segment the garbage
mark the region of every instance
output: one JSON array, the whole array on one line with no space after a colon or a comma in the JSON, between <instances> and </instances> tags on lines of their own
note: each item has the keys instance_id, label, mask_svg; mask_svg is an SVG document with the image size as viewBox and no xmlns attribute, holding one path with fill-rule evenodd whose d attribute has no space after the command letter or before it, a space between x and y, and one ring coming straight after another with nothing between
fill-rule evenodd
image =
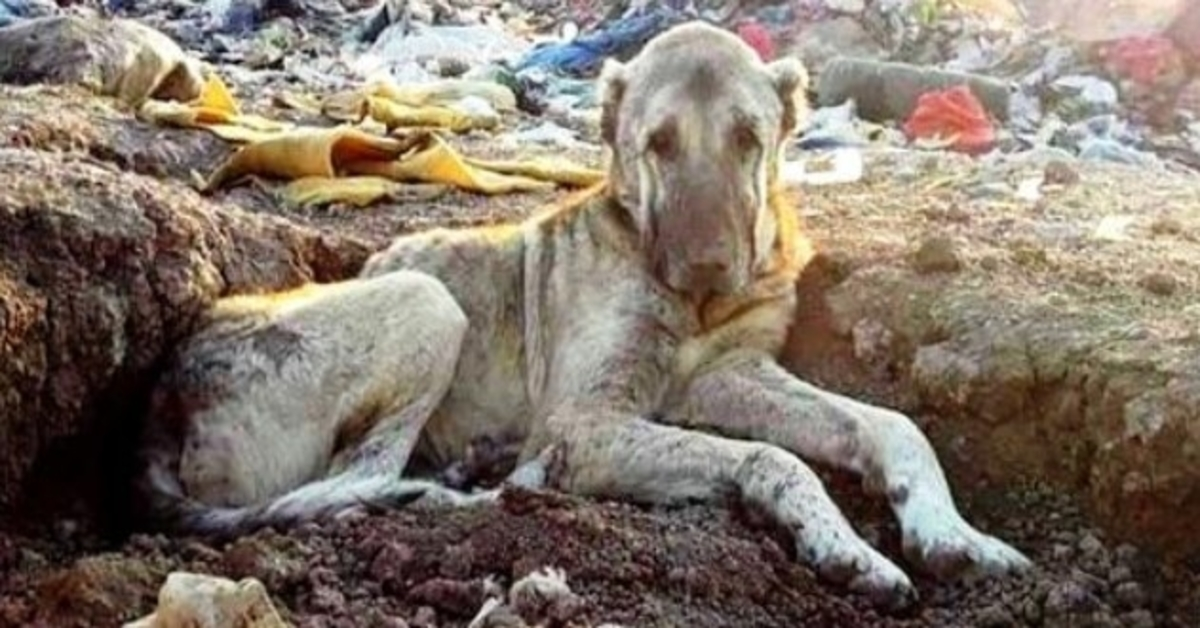
<instances>
[{"instance_id":1,"label":"garbage","mask_svg":"<svg viewBox=\"0 0 1200 628\"><path fill-rule=\"evenodd\" d=\"M514 70L520 72L535 68L544 68L572 76L588 76L596 74L605 58L620 57L634 53L653 37L668 28L689 19L688 15L664 5L648 8L609 23L602 30L579 35L570 41L536 46L514 65Z\"/></svg>"},{"instance_id":2,"label":"garbage","mask_svg":"<svg viewBox=\"0 0 1200 628\"><path fill-rule=\"evenodd\" d=\"M178 571L169 574L159 593L156 610L146 617L124 624L123 628L283 628L289 627L274 606L264 585L256 578L246 578L236 582L222 577Z\"/></svg>"},{"instance_id":3,"label":"garbage","mask_svg":"<svg viewBox=\"0 0 1200 628\"><path fill-rule=\"evenodd\" d=\"M0 28L25 19L54 15L58 9L56 3L45 0L0 0Z\"/></svg>"},{"instance_id":4,"label":"garbage","mask_svg":"<svg viewBox=\"0 0 1200 628\"><path fill-rule=\"evenodd\" d=\"M770 32L758 22L752 20L741 24L736 29L737 35L755 50L763 61L772 61L775 57L775 47Z\"/></svg>"},{"instance_id":5,"label":"garbage","mask_svg":"<svg viewBox=\"0 0 1200 628\"><path fill-rule=\"evenodd\" d=\"M358 73L364 77L387 74L394 79L406 83L431 82L438 77L425 66L433 59L443 63L450 59L468 68L475 68L493 63L518 59L529 47L528 43L501 30L487 26L474 25L464 26L439 25L435 26L414 26L412 32L406 32L402 24L391 24L378 37L366 52Z\"/></svg>"},{"instance_id":6,"label":"garbage","mask_svg":"<svg viewBox=\"0 0 1200 628\"><path fill-rule=\"evenodd\" d=\"M1179 51L1170 38L1161 35L1128 37L1103 46L1100 52L1101 57L1108 71L1121 78L1129 79L1144 86L1154 86L1162 75L1182 63Z\"/></svg>"},{"instance_id":7,"label":"garbage","mask_svg":"<svg viewBox=\"0 0 1200 628\"><path fill-rule=\"evenodd\" d=\"M861 150L854 148L840 148L811 155L799 160L784 162L781 166L781 180L786 183L819 186L853 183L862 180L864 173L864 160Z\"/></svg>"},{"instance_id":8,"label":"garbage","mask_svg":"<svg viewBox=\"0 0 1200 628\"><path fill-rule=\"evenodd\" d=\"M970 154L979 154L992 150L996 141L996 132L983 106L968 86L962 85L944 90L931 92L921 95L913 112L904 124L904 131L911 139L946 139L951 149Z\"/></svg>"},{"instance_id":9,"label":"garbage","mask_svg":"<svg viewBox=\"0 0 1200 628\"><path fill-rule=\"evenodd\" d=\"M1059 100L1056 110L1064 119L1073 120L1115 112L1119 103L1119 94L1116 87L1107 81L1093 76L1073 75L1057 79L1050 86Z\"/></svg>"},{"instance_id":10,"label":"garbage","mask_svg":"<svg viewBox=\"0 0 1200 628\"><path fill-rule=\"evenodd\" d=\"M1008 119L1011 93L1007 82L985 76L920 67L911 64L839 57L830 61L818 77L815 87L818 106L831 106L853 99L856 103L858 113L863 119L879 122L907 119L917 107L918 101L924 94L963 85L969 86L971 92L990 116L1002 121Z\"/></svg>"}]
</instances>

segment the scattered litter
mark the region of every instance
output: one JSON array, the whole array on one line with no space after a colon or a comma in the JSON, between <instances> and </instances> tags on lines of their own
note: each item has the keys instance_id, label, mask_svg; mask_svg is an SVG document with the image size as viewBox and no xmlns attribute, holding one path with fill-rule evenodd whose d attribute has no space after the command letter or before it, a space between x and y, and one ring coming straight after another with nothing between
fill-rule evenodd
<instances>
[{"instance_id":1,"label":"scattered litter","mask_svg":"<svg viewBox=\"0 0 1200 628\"><path fill-rule=\"evenodd\" d=\"M153 613L138 620L124 624L122 628L231 628L235 627L284 628L288 627L274 606L264 585L256 578L246 578L236 582L221 577L178 571L169 574L158 595L157 606Z\"/></svg>"},{"instance_id":2,"label":"scattered litter","mask_svg":"<svg viewBox=\"0 0 1200 628\"><path fill-rule=\"evenodd\" d=\"M911 139L945 139L951 149L970 154L979 154L992 150L996 141L996 132L983 107L969 87L962 85L945 90L926 93L919 98L915 109L904 124L904 131Z\"/></svg>"},{"instance_id":3,"label":"scattered litter","mask_svg":"<svg viewBox=\"0 0 1200 628\"><path fill-rule=\"evenodd\" d=\"M864 174L864 161L862 152L857 149L849 148L847 149L836 149L809 156L800 160L786 161L781 165L781 179L787 183L815 186L845 184L860 181Z\"/></svg>"}]
</instances>

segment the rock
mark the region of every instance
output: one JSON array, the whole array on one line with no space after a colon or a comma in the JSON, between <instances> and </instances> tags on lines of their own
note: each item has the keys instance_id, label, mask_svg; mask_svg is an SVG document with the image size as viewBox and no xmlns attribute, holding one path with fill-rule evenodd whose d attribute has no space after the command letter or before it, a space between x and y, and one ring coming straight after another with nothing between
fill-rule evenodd
<instances>
[{"instance_id":1,"label":"rock","mask_svg":"<svg viewBox=\"0 0 1200 628\"><path fill-rule=\"evenodd\" d=\"M938 236L924 240L915 253L913 259L913 264L918 273L927 274L943 272L948 273L956 272L962 268L962 260L956 244L951 238Z\"/></svg>"},{"instance_id":2,"label":"rock","mask_svg":"<svg viewBox=\"0 0 1200 628\"><path fill-rule=\"evenodd\" d=\"M1179 281L1175 276L1165 272L1154 272L1145 276L1141 281L1141 286L1147 291L1158 296L1172 296L1179 290Z\"/></svg>"},{"instance_id":3,"label":"rock","mask_svg":"<svg viewBox=\"0 0 1200 628\"><path fill-rule=\"evenodd\" d=\"M1145 592L1141 585L1135 582L1123 582L1114 587L1114 597L1117 604L1121 607L1127 609L1136 609L1143 608L1148 600Z\"/></svg>"},{"instance_id":4,"label":"rock","mask_svg":"<svg viewBox=\"0 0 1200 628\"><path fill-rule=\"evenodd\" d=\"M848 99L854 99L858 115L864 119L877 122L904 120L913 112L921 95L927 92L946 89L966 84L991 116L1001 121L1009 119L1010 87L1003 81L980 75L941 70L904 63L851 58L841 56L831 60L821 71L815 83L818 106L825 107L842 104Z\"/></svg>"},{"instance_id":5,"label":"rock","mask_svg":"<svg viewBox=\"0 0 1200 628\"><path fill-rule=\"evenodd\" d=\"M188 56L168 36L135 21L122 19L104 20L74 16L55 16L30 20L0 31L0 83L25 85L39 83L83 85L102 95L112 96L132 107L150 98L187 101L199 96L203 78L198 61Z\"/></svg>"},{"instance_id":6,"label":"rock","mask_svg":"<svg viewBox=\"0 0 1200 628\"><path fill-rule=\"evenodd\" d=\"M474 581L467 581L436 578L425 582L411 589L406 596L410 602L429 605L439 610L458 617L468 618L473 616L484 601L484 592L481 583Z\"/></svg>"},{"instance_id":7,"label":"rock","mask_svg":"<svg viewBox=\"0 0 1200 628\"><path fill-rule=\"evenodd\" d=\"M286 628L288 624L281 618L262 583L252 578L235 582L225 578L185 572L173 572L167 578L159 594L157 607L153 613L137 621L124 624L123 628Z\"/></svg>"},{"instance_id":8,"label":"rock","mask_svg":"<svg viewBox=\"0 0 1200 628\"><path fill-rule=\"evenodd\" d=\"M1081 176L1077 170L1067 162L1060 160L1055 160L1047 163L1043 170L1043 179L1045 184L1067 186L1074 185L1080 182Z\"/></svg>"},{"instance_id":9,"label":"rock","mask_svg":"<svg viewBox=\"0 0 1200 628\"><path fill-rule=\"evenodd\" d=\"M327 281L351 276L366 258L367 248L357 241L325 236L277 218L256 216L208 202L186 187L118 171L91 158L0 147L0 355L0 506L13 505L36 458L53 444L87 433L124 434L138 411L139 391L148 390L164 351L191 329L197 315L221 294L288 287L309 280ZM82 479L80 490L104 476L106 445L101 438L75 439L68 467Z\"/></svg>"},{"instance_id":10,"label":"rock","mask_svg":"<svg viewBox=\"0 0 1200 628\"><path fill-rule=\"evenodd\" d=\"M1172 216L1160 216L1155 218L1151 224L1150 229L1151 233L1157 236L1170 235L1178 235L1182 233L1184 229L1182 221Z\"/></svg>"},{"instance_id":11,"label":"rock","mask_svg":"<svg viewBox=\"0 0 1200 628\"><path fill-rule=\"evenodd\" d=\"M116 626L131 617L130 613L134 613L153 604L155 586L164 575L161 571L141 560L116 556L100 555L81 559L67 567L48 574L36 586L39 603L37 618L43 625L70 626L69 617L88 617L92 625Z\"/></svg>"},{"instance_id":12,"label":"rock","mask_svg":"<svg viewBox=\"0 0 1200 628\"><path fill-rule=\"evenodd\" d=\"M1049 619L1055 619L1062 620L1073 615L1078 615L1091 612L1100 607L1100 602L1094 595L1078 582L1068 580L1057 584L1050 589L1044 607L1045 616Z\"/></svg>"},{"instance_id":13,"label":"rock","mask_svg":"<svg viewBox=\"0 0 1200 628\"><path fill-rule=\"evenodd\" d=\"M303 568L302 563L273 548L260 538L255 537L237 540L227 548L222 557L222 564L227 575L237 578L253 578L264 583L269 589L276 590L283 588L301 579Z\"/></svg>"}]
</instances>

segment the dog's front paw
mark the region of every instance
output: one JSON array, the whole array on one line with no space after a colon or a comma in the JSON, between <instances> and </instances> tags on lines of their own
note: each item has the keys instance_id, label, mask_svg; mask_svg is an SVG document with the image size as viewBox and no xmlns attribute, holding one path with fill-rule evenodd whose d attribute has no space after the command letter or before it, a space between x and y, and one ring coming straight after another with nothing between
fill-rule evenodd
<instances>
[{"instance_id":1,"label":"dog's front paw","mask_svg":"<svg viewBox=\"0 0 1200 628\"><path fill-rule=\"evenodd\" d=\"M917 600L917 592L908 576L896 565L860 538L828 535L800 544L800 556L806 556L810 565L823 579L846 586L850 590L865 596L875 605L891 609L900 609L908 606Z\"/></svg>"},{"instance_id":2,"label":"dog's front paw","mask_svg":"<svg viewBox=\"0 0 1200 628\"><path fill-rule=\"evenodd\" d=\"M997 577L1024 573L1033 567L1032 562L1019 551L999 539L981 532L972 526L954 509L927 506L908 511L902 521L904 554L909 561L938 579L947 580L959 577Z\"/></svg>"}]
</instances>

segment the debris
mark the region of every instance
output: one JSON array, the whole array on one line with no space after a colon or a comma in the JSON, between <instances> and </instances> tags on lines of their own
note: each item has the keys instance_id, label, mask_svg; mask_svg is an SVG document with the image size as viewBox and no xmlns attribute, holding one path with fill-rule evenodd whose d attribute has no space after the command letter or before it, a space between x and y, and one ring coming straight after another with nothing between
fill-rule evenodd
<instances>
[{"instance_id":1,"label":"debris","mask_svg":"<svg viewBox=\"0 0 1200 628\"><path fill-rule=\"evenodd\" d=\"M879 122L907 119L916 108L922 95L963 85L969 86L970 91L990 116L1002 121L1007 120L1009 115L1010 91L1006 82L979 75L939 70L901 63L839 57L831 60L818 77L815 87L818 106L833 106L852 98L856 104L858 115L867 120Z\"/></svg>"},{"instance_id":2,"label":"debris","mask_svg":"<svg viewBox=\"0 0 1200 628\"><path fill-rule=\"evenodd\" d=\"M585 34L581 34L570 41L540 45L536 47L517 63L514 69L519 72L537 68L544 68L568 75L587 76L596 73L606 58L628 54L636 51L654 36L670 27L687 19L685 14L664 5L647 9L609 23L604 29Z\"/></svg>"},{"instance_id":3,"label":"debris","mask_svg":"<svg viewBox=\"0 0 1200 628\"><path fill-rule=\"evenodd\" d=\"M1062 100L1056 109L1064 119L1076 120L1114 112L1119 104L1119 94L1116 87L1107 81L1092 76L1080 75L1072 75L1059 78L1052 83L1051 87Z\"/></svg>"},{"instance_id":4,"label":"debris","mask_svg":"<svg viewBox=\"0 0 1200 628\"><path fill-rule=\"evenodd\" d=\"M470 68L482 67L492 63L516 60L530 47L526 42L501 30L485 26L460 26L450 25L424 26L407 34L400 24L393 24L383 31L359 61L357 72L361 78L373 78L387 73L394 80L405 83L418 83L431 82L436 78L435 73L426 67L432 59L444 64L449 60Z\"/></svg>"},{"instance_id":5,"label":"debris","mask_svg":"<svg viewBox=\"0 0 1200 628\"><path fill-rule=\"evenodd\" d=\"M284 628L288 627L275 608L263 584L255 578L246 578L237 582L225 578L187 572L177 571L169 574L159 593L157 608L152 614L133 622L126 623L123 628Z\"/></svg>"},{"instance_id":6,"label":"debris","mask_svg":"<svg viewBox=\"0 0 1200 628\"><path fill-rule=\"evenodd\" d=\"M738 26L736 30L738 36L755 50L763 61L772 61L776 56L774 43L770 34L765 27L754 21L749 21Z\"/></svg>"},{"instance_id":7,"label":"debris","mask_svg":"<svg viewBox=\"0 0 1200 628\"><path fill-rule=\"evenodd\" d=\"M864 162L862 152L854 147L820 152L801 160L784 162L781 168L781 178L784 182L815 186L842 184L857 182L862 179L864 172Z\"/></svg>"},{"instance_id":8,"label":"debris","mask_svg":"<svg viewBox=\"0 0 1200 628\"><path fill-rule=\"evenodd\" d=\"M4 27L25 19L54 15L58 9L57 4L44 0L0 0L0 27Z\"/></svg>"},{"instance_id":9,"label":"debris","mask_svg":"<svg viewBox=\"0 0 1200 628\"><path fill-rule=\"evenodd\" d=\"M967 85L963 85L945 90L932 92L921 95L914 110L904 124L904 131L911 139L946 139L949 147L968 154L979 154L992 150L996 141L996 133L982 105Z\"/></svg>"},{"instance_id":10,"label":"debris","mask_svg":"<svg viewBox=\"0 0 1200 628\"><path fill-rule=\"evenodd\" d=\"M950 238L942 236L936 236L924 240L914 254L912 263L917 271L922 274L945 273L952 273L960 271L963 264L957 244Z\"/></svg>"}]
</instances>

